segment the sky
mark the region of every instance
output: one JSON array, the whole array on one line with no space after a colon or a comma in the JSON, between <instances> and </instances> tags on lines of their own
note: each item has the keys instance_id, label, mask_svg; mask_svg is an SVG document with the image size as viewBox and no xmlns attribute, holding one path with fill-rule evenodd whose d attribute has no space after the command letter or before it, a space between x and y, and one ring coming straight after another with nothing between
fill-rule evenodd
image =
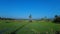
<instances>
[{"instance_id":1,"label":"sky","mask_svg":"<svg viewBox=\"0 0 60 34\"><path fill-rule=\"evenodd\" d=\"M55 14L56 15L60 15L60 0L0 0L0 17L13 18L29 18L30 13L31 14L33 19L40 18L46 17L45 16L49 18L53 18Z\"/></svg>"}]
</instances>

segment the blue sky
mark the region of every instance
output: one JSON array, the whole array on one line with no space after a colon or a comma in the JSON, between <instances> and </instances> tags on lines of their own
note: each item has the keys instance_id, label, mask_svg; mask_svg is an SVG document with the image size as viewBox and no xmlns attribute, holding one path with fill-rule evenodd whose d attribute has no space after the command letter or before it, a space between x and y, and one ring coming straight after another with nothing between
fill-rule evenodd
<instances>
[{"instance_id":1,"label":"blue sky","mask_svg":"<svg viewBox=\"0 0 60 34\"><path fill-rule=\"evenodd\" d=\"M29 15L32 14L32 17L35 18L42 18L46 16L49 18L51 18L55 15L58 14L56 15L60 15L60 0L0 0L0 17L4 17L13 18L28 18Z\"/></svg>"}]
</instances>

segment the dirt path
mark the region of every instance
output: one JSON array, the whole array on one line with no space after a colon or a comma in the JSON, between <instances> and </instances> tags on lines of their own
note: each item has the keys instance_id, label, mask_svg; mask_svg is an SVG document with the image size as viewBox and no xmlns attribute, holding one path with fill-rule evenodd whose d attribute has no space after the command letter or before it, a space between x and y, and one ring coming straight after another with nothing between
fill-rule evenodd
<instances>
[{"instance_id":1,"label":"dirt path","mask_svg":"<svg viewBox=\"0 0 60 34\"><path fill-rule=\"evenodd\" d=\"M27 25L31 23L28 23L20 27L14 31L9 34L16 34L17 30L18 31Z\"/></svg>"}]
</instances>

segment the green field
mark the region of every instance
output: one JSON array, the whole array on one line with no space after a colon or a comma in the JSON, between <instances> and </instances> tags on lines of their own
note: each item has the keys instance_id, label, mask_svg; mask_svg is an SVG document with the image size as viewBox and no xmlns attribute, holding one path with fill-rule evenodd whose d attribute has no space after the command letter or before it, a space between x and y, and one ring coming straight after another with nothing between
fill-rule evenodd
<instances>
[{"instance_id":1,"label":"green field","mask_svg":"<svg viewBox=\"0 0 60 34\"><path fill-rule=\"evenodd\" d=\"M47 34L48 31L48 34L54 34L55 33L55 31L60 31L60 24L56 24L51 22L46 22L46 21L33 21L33 22L30 22L28 20L23 20L23 21L22 20L9 20L7 21L7 20L0 20L0 34L11 34L11 32L14 32L15 30L16 32L15 32L16 34ZM8 23L7 23L8 22ZM24 25L24 26L23 26ZM17 30L17 31L16 31Z\"/></svg>"}]
</instances>

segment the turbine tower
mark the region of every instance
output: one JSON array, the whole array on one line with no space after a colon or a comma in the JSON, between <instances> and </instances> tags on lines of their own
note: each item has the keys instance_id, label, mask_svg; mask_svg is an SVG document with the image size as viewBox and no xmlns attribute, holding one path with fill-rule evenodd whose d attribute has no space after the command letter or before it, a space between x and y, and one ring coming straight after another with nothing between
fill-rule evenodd
<instances>
[{"instance_id":1,"label":"turbine tower","mask_svg":"<svg viewBox=\"0 0 60 34\"><path fill-rule=\"evenodd\" d=\"M30 13L29 18L29 22L32 22L32 15Z\"/></svg>"}]
</instances>

